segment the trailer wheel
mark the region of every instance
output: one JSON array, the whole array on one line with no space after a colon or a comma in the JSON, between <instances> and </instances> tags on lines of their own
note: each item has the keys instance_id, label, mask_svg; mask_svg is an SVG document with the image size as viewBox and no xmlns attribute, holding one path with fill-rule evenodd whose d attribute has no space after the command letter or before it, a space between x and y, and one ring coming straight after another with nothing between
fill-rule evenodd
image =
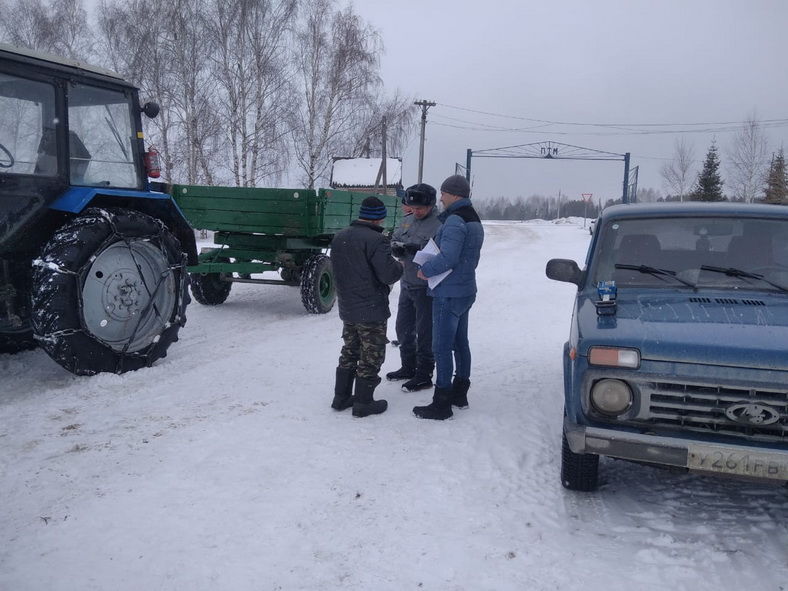
<instances>
[{"instance_id":1,"label":"trailer wheel","mask_svg":"<svg viewBox=\"0 0 788 591\"><path fill-rule=\"evenodd\" d=\"M194 297L200 304L207 305L218 305L224 303L230 294L233 282L222 280L224 274L218 273L190 273L191 283L191 290ZM228 258L224 257L217 257L215 262L220 263L230 262Z\"/></svg>"},{"instance_id":2,"label":"trailer wheel","mask_svg":"<svg viewBox=\"0 0 788 591\"><path fill-rule=\"evenodd\" d=\"M179 242L158 219L133 210L89 208L81 215L62 226L43 248L40 258L33 262L32 316L35 338L43 349L63 367L78 375L90 375L101 372L122 373L148 366L165 355L170 343L177 341L179 329L186 323L185 310L189 302L186 259Z\"/></svg>"},{"instance_id":3,"label":"trailer wheel","mask_svg":"<svg viewBox=\"0 0 788 591\"><path fill-rule=\"evenodd\" d=\"M329 312L333 307L336 297L333 273L330 258L322 253L311 257L304 263L301 280L301 298L304 306L309 313L322 314Z\"/></svg>"},{"instance_id":4,"label":"trailer wheel","mask_svg":"<svg viewBox=\"0 0 788 591\"><path fill-rule=\"evenodd\" d=\"M598 485L598 472L599 456L594 454L582 454L574 453L569 446L565 433L562 435L562 452L561 481L564 487L571 490L588 492L596 489Z\"/></svg>"}]
</instances>

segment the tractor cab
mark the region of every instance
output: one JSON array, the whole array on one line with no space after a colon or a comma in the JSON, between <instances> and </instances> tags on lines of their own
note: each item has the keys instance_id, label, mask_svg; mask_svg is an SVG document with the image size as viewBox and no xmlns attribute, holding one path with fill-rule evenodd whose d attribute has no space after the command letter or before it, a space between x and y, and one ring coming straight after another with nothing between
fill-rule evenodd
<instances>
[{"instance_id":1,"label":"tractor cab","mask_svg":"<svg viewBox=\"0 0 788 591\"><path fill-rule=\"evenodd\" d=\"M147 186L140 112L157 113L159 109L151 103L140 108L136 88L121 79L119 75L107 70L0 44L0 251L17 249L34 239L29 236L19 244L19 239L33 221L43 216L47 208L70 187L95 187L146 190Z\"/></svg>"},{"instance_id":2,"label":"tractor cab","mask_svg":"<svg viewBox=\"0 0 788 591\"><path fill-rule=\"evenodd\" d=\"M159 110L155 103L140 105L137 88L112 71L55 56L0 44L0 353L11 353L39 346L70 372L87 375L106 371L120 373L146 366L163 357L185 322L185 308L188 302L186 261L196 262L195 236L171 195L152 190L148 178L159 177L157 153L144 149L141 113L154 118Z\"/></svg>"}]
</instances>

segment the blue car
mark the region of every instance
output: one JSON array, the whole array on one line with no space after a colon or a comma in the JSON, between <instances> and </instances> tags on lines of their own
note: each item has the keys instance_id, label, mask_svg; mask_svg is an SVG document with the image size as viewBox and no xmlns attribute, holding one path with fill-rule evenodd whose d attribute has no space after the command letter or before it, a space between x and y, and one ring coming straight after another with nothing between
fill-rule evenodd
<instances>
[{"instance_id":1,"label":"blue car","mask_svg":"<svg viewBox=\"0 0 788 591\"><path fill-rule=\"evenodd\" d=\"M563 352L565 399L561 479L567 489L589 491L598 486L599 456L708 473L788 484L788 207L774 205L694 202L690 203L621 205L607 208L598 219L583 269L574 261L554 258L546 264L547 277L577 285L569 338Z\"/></svg>"}]
</instances>

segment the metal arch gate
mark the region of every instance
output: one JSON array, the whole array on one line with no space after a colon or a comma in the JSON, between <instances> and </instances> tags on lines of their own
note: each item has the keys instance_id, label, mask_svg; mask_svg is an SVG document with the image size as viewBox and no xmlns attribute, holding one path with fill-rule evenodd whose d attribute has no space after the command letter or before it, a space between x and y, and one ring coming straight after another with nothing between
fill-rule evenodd
<instances>
[{"instance_id":1,"label":"metal arch gate","mask_svg":"<svg viewBox=\"0 0 788 591\"><path fill-rule=\"evenodd\" d=\"M466 167L457 164L455 172L459 173L463 167L466 178L470 182L472 158L527 158L587 160L624 160L624 172L622 198L622 203L630 203L630 194L634 200L635 192L630 193L630 153L620 154L549 141L518 145L474 151L467 148ZM637 166L634 171L636 179ZM633 187L637 187L635 179Z\"/></svg>"}]
</instances>

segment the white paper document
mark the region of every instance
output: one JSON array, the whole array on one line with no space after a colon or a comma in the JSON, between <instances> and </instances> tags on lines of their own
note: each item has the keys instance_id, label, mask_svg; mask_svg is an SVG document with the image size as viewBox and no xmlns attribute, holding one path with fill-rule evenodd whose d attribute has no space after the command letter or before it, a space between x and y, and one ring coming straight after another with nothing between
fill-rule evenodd
<instances>
[{"instance_id":1,"label":"white paper document","mask_svg":"<svg viewBox=\"0 0 788 591\"><path fill-rule=\"evenodd\" d=\"M423 249L417 252L414 256L414 262L420 266L424 264L435 256L441 252L434 240L430 239ZM447 276L453 271L450 269L445 272L435 276L429 277L427 280L429 289L433 289Z\"/></svg>"}]
</instances>

